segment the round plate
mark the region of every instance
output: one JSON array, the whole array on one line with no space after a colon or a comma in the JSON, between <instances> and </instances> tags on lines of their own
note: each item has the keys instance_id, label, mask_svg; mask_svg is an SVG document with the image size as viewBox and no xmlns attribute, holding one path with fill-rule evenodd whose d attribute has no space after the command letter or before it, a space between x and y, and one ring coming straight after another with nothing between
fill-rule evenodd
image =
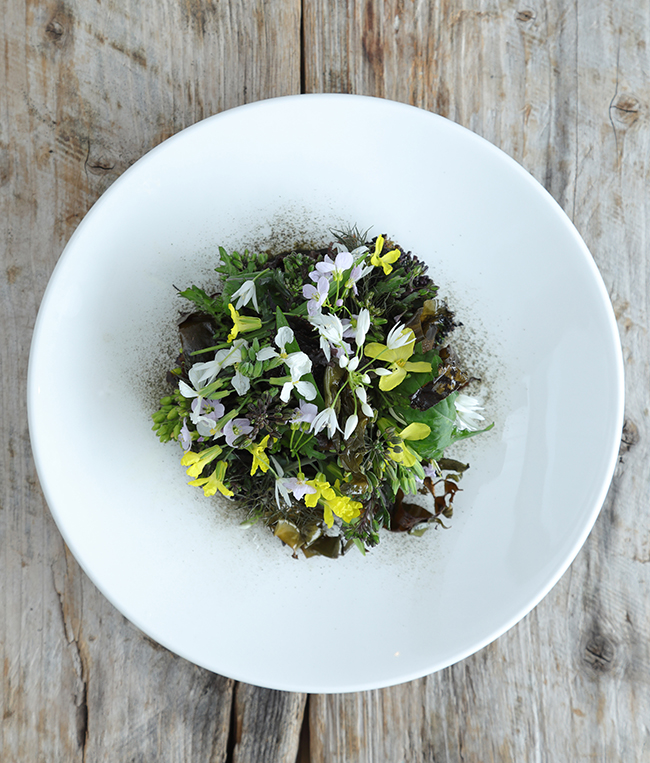
<instances>
[{"instance_id":1,"label":"round plate","mask_svg":"<svg viewBox=\"0 0 650 763\"><path fill-rule=\"evenodd\" d=\"M621 353L614 317L603 282L583 241L558 205L526 171L491 144L442 117L395 102L358 96L316 95L274 99L237 108L194 125L154 149L124 173L93 207L67 245L44 296L34 335L29 372L29 423L37 467L48 504L68 546L93 582L122 613L153 639L198 665L245 682L285 690L313 692L357 691L387 686L426 675L472 654L515 624L549 591L576 555L596 519L613 472L622 424L623 394ZM321 558L297 559L262 527L241 530L239 514L187 485L178 444L160 445L149 420L178 347L175 322L182 305L175 288L214 285L217 248L272 248L331 240L330 229L353 225L386 233L423 259L463 325L456 340L472 373L484 379L480 389L493 430L467 442L455 455L470 461L449 529L431 530L421 538L383 532L381 544L365 558L355 551L336 561Z\"/></svg>"}]
</instances>

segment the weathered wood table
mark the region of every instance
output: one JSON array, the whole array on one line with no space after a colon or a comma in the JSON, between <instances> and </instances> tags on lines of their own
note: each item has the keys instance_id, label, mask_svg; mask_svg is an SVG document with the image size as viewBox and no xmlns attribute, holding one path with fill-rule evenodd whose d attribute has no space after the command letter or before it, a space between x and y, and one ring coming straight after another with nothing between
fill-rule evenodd
<instances>
[{"instance_id":1,"label":"weathered wood table","mask_svg":"<svg viewBox=\"0 0 650 763\"><path fill-rule=\"evenodd\" d=\"M650 462L648 448L650 349L648 317L650 194L650 4L643 0L272 0L1 0L2 52L0 59L0 186L2 351L2 483L0 497L0 646L2 653L0 759L6 763L98 761L314 761L437 761L650 761ZM200 119L245 102L299 92L349 92L387 97L432 110L476 131L509 153L546 186L581 231L602 273L618 316L627 374L627 418L619 464L606 504L582 552L550 595L514 629L475 656L430 677L390 689L357 694L309 697L256 688L202 670L163 649L139 632L96 591L63 544L40 491L28 440L25 391L29 344L38 306L53 268L72 232L93 203L128 166L164 139ZM72 391L61 389L61 405L70 405Z\"/></svg>"}]
</instances>

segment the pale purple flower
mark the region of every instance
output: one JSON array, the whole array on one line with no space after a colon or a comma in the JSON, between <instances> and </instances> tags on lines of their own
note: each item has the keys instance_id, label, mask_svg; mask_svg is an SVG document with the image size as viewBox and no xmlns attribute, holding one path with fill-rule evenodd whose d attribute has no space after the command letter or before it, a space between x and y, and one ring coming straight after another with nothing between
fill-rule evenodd
<instances>
[{"instance_id":1,"label":"pale purple flower","mask_svg":"<svg viewBox=\"0 0 650 763\"><path fill-rule=\"evenodd\" d=\"M291 423L306 423L311 424L318 412L318 408L316 404L305 402L307 401L301 399L299 402L299 408L295 409L293 417L291 419Z\"/></svg>"},{"instance_id":2,"label":"pale purple flower","mask_svg":"<svg viewBox=\"0 0 650 763\"><path fill-rule=\"evenodd\" d=\"M357 264L352 269L345 285L347 289L352 289L355 296L358 296L358 292L357 283L365 276L372 272L373 268L372 266L361 264Z\"/></svg>"},{"instance_id":3,"label":"pale purple flower","mask_svg":"<svg viewBox=\"0 0 650 763\"><path fill-rule=\"evenodd\" d=\"M353 267L354 259L351 253L347 251L341 251L336 256L334 262L327 254L323 262L316 265L316 270L329 278L331 277L338 282L342 279L344 271L348 270Z\"/></svg>"},{"instance_id":4,"label":"pale purple flower","mask_svg":"<svg viewBox=\"0 0 650 763\"><path fill-rule=\"evenodd\" d=\"M225 410L224 405L218 401L205 400L201 398L196 398L191 405L191 410L190 419L197 427L197 431L203 436L214 435L214 423L223 417ZM204 423L199 427L200 422Z\"/></svg>"},{"instance_id":5,"label":"pale purple flower","mask_svg":"<svg viewBox=\"0 0 650 763\"><path fill-rule=\"evenodd\" d=\"M433 463L423 466L423 470L426 477L428 477L433 480L439 476Z\"/></svg>"},{"instance_id":6,"label":"pale purple flower","mask_svg":"<svg viewBox=\"0 0 650 763\"><path fill-rule=\"evenodd\" d=\"M316 286L309 285L304 285L302 291L303 295L308 301L308 312L310 316L316 315L327 298L329 290L329 283L326 277L321 276L318 280Z\"/></svg>"},{"instance_id":7,"label":"pale purple flower","mask_svg":"<svg viewBox=\"0 0 650 763\"><path fill-rule=\"evenodd\" d=\"M235 447L235 441L241 436L249 434L253 429L250 420L246 418L235 418L226 423L223 429L226 439L226 443L231 447Z\"/></svg>"},{"instance_id":8,"label":"pale purple flower","mask_svg":"<svg viewBox=\"0 0 650 763\"><path fill-rule=\"evenodd\" d=\"M300 500L307 494L312 494L317 492L316 488L307 484L305 479L293 478L283 479L283 487L287 490L293 493L294 497L298 500Z\"/></svg>"},{"instance_id":9,"label":"pale purple flower","mask_svg":"<svg viewBox=\"0 0 650 763\"><path fill-rule=\"evenodd\" d=\"M184 418L182 426L180 431L178 440L182 447L185 452L189 451L191 447L192 442L191 433L187 425L187 418Z\"/></svg>"},{"instance_id":10,"label":"pale purple flower","mask_svg":"<svg viewBox=\"0 0 650 763\"><path fill-rule=\"evenodd\" d=\"M202 414L204 408L206 404L204 399L201 397L196 397L192 402L190 407L191 409L190 417L191 421L195 424L198 419Z\"/></svg>"},{"instance_id":11,"label":"pale purple flower","mask_svg":"<svg viewBox=\"0 0 650 763\"><path fill-rule=\"evenodd\" d=\"M355 328L351 319L347 318L342 318L341 323L343 327L343 332L342 337L348 339L355 337ZM356 320L356 315L352 317Z\"/></svg>"}]
</instances>

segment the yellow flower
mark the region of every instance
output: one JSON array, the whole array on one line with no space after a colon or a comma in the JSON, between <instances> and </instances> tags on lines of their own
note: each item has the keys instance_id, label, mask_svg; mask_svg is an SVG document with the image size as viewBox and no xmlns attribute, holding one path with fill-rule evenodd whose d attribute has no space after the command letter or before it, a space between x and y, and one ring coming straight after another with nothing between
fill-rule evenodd
<instances>
[{"instance_id":1,"label":"yellow flower","mask_svg":"<svg viewBox=\"0 0 650 763\"><path fill-rule=\"evenodd\" d=\"M263 473L267 472L270 467L270 462L265 450L268 447L269 435L266 435L260 443L254 444L248 448L253 457L253 461L250 474L253 476L259 467Z\"/></svg>"},{"instance_id":2,"label":"yellow flower","mask_svg":"<svg viewBox=\"0 0 650 763\"><path fill-rule=\"evenodd\" d=\"M388 450L388 455L390 459L408 468L412 467L416 462L421 460L419 455L405 444L404 440L422 440L429 436L431 430L429 426L425 424L415 422L410 424L397 434L401 442L390 444Z\"/></svg>"},{"instance_id":3,"label":"yellow flower","mask_svg":"<svg viewBox=\"0 0 650 763\"><path fill-rule=\"evenodd\" d=\"M333 487L324 478L323 474L319 473L315 479L307 481L306 484L314 488L317 492L304 495L305 505L313 509L320 500L323 505L323 517L327 526L331 528L334 522L333 515L339 516L346 524L359 515L363 504L339 493L340 483L338 479Z\"/></svg>"},{"instance_id":4,"label":"yellow flower","mask_svg":"<svg viewBox=\"0 0 650 763\"><path fill-rule=\"evenodd\" d=\"M311 508L315 507L321 497L325 499L332 499L336 495L329 482L323 479L318 479L324 475L319 474L315 479L306 481L306 484L314 488L317 492L304 495L304 499L306 506Z\"/></svg>"},{"instance_id":5,"label":"yellow flower","mask_svg":"<svg viewBox=\"0 0 650 763\"><path fill-rule=\"evenodd\" d=\"M426 373L432 370L431 364L423 361L417 362L408 361L414 351L415 343L415 335L412 329L401 328L400 337L395 341L391 341L392 330L386 345L378 343L369 343L363 348L366 356L389 363L389 369L375 369L380 376L379 388L384 391L392 390L404 380L408 372ZM395 344L399 345L391 348Z\"/></svg>"},{"instance_id":6,"label":"yellow flower","mask_svg":"<svg viewBox=\"0 0 650 763\"><path fill-rule=\"evenodd\" d=\"M376 241L375 250L370 259L371 264L376 267L381 266L383 269L385 275L389 275L393 269L392 264L398 260L401 254L399 249L395 249L381 256L380 256L384 243L384 238L380 235Z\"/></svg>"},{"instance_id":7,"label":"yellow flower","mask_svg":"<svg viewBox=\"0 0 650 763\"><path fill-rule=\"evenodd\" d=\"M262 328L262 322L260 318L240 315L233 305L229 303L229 308L233 322L233 327L227 338L227 342L232 342L240 332L244 333L250 331L256 330Z\"/></svg>"},{"instance_id":8,"label":"yellow flower","mask_svg":"<svg viewBox=\"0 0 650 763\"><path fill-rule=\"evenodd\" d=\"M189 477L198 478L205 466L219 456L223 449L218 444L198 453L189 450L182 458L180 463L184 466L188 466L187 473Z\"/></svg>"},{"instance_id":9,"label":"yellow flower","mask_svg":"<svg viewBox=\"0 0 650 763\"><path fill-rule=\"evenodd\" d=\"M203 487L204 495L207 497L214 495L218 489L226 498L235 495L223 482L227 466L227 462L221 460L217 465L215 471L207 478L196 479L188 483L189 485Z\"/></svg>"},{"instance_id":10,"label":"yellow flower","mask_svg":"<svg viewBox=\"0 0 650 763\"><path fill-rule=\"evenodd\" d=\"M340 517L344 522L348 523L359 515L363 504L354 500L348 496L336 495L333 498L324 500L324 506L323 511L325 524L330 528L333 526L333 515Z\"/></svg>"}]
</instances>

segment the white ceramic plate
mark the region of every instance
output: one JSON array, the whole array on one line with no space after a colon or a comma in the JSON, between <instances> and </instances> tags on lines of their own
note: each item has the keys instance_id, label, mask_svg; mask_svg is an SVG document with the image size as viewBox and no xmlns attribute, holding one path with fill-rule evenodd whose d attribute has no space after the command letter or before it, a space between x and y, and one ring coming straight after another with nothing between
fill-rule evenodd
<instances>
[{"instance_id":1,"label":"white ceramic plate","mask_svg":"<svg viewBox=\"0 0 650 763\"><path fill-rule=\"evenodd\" d=\"M515 624L551 589L580 549L601 507L614 468L623 418L622 365L618 335L608 296L590 254L572 224L545 190L513 160L476 135L442 118L402 104L357 96L317 95L275 99L244 106L203 121L168 140L137 162L96 203L67 245L44 296L34 335L29 374L29 420L38 471L49 506L68 546L92 580L116 607L153 639L198 665L249 683L295 691L338 692L382 687L426 675L472 654ZM457 453L471 462L450 530L429 531L422 539L385 533L380 546L364 559L356 551L335 562L321 558L297 560L262 528L240 530L237 517L187 485L177 444L160 445L149 427L162 378L176 351L175 319L181 304L173 287L213 284L216 247L263 247L328 239L327 229L353 223L387 233L426 261L464 326L457 338L473 371L485 380L482 393L495 429Z\"/></svg>"}]
</instances>

